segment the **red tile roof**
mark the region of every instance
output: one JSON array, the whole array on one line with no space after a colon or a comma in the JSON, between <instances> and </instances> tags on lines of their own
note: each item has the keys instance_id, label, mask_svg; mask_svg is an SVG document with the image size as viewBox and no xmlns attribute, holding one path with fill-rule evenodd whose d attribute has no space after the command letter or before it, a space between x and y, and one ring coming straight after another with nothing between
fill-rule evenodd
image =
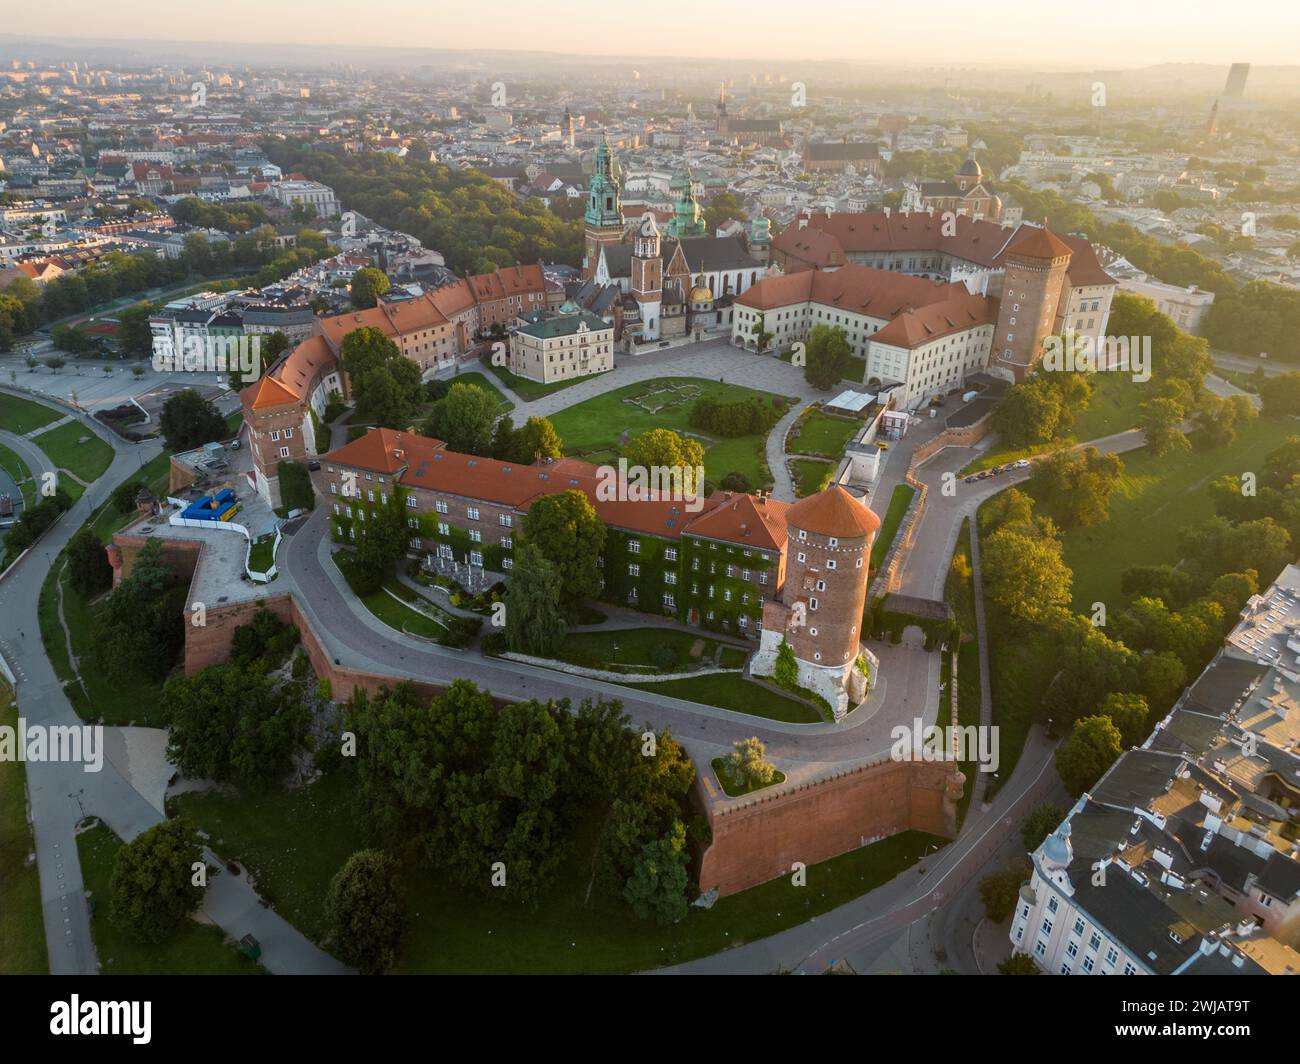
<instances>
[{"instance_id":1,"label":"red tile roof","mask_svg":"<svg viewBox=\"0 0 1300 1064\"><path fill-rule=\"evenodd\" d=\"M860 501L839 485L832 485L826 489L797 502L787 511L786 519L789 526L824 536L855 538L873 535L881 526L880 518Z\"/></svg>"},{"instance_id":2,"label":"red tile roof","mask_svg":"<svg viewBox=\"0 0 1300 1064\"><path fill-rule=\"evenodd\" d=\"M869 338L874 342L910 349L923 345L935 339L996 321L996 307L992 300L965 292L963 285L953 286L963 290L947 300L919 308L905 310Z\"/></svg>"},{"instance_id":3,"label":"red tile roof","mask_svg":"<svg viewBox=\"0 0 1300 1064\"><path fill-rule=\"evenodd\" d=\"M1047 260L1072 256L1071 248L1058 237L1045 228L1022 227L1019 232L1024 233L1007 247L1007 253Z\"/></svg>"},{"instance_id":4,"label":"red tile roof","mask_svg":"<svg viewBox=\"0 0 1300 1064\"><path fill-rule=\"evenodd\" d=\"M962 283L936 281L850 263L833 272L806 271L763 278L735 300L740 305L766 310L812 301L843 311L889 320L902 310L950 300L968 291Z\"/></svg>"}]
</instances>

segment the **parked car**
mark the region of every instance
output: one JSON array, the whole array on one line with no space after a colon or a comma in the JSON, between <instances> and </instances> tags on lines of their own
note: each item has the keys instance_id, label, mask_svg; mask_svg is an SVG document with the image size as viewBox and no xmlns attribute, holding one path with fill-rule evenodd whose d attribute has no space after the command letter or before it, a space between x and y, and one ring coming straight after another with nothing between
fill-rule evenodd
<instances>
[{"instance_id":1,"label":"parked car","mask_svg":"<svg viewBox=\"0 0 1300 1064\"><path fill-rule=\"evenodd\" d=\"M971 483L975 482L980 478L976 475L972 474L964 478L964 483Z\"/></svg>"},{"instance_id":2,"label":"parked car","mask_svg":"<svg viewBox=\"0 0 1300 1064\"><path fill-rule=\"evenodd\" d=\"M1031 463L1026 459L1020 459L1013 463L1012 468L1017 469L1027 468Z\"/></svg>"},{"instance_id":3,"label":"parked car","mask_svg":"<svg viewBox=\"0 0 1300 1064\"><path fill-rule=\"evenodd\" d=\"M310 459L307 464L308 469L311 471L318 471L321 467L320 462L315 459Z\"/></svg>"}]
</instances>

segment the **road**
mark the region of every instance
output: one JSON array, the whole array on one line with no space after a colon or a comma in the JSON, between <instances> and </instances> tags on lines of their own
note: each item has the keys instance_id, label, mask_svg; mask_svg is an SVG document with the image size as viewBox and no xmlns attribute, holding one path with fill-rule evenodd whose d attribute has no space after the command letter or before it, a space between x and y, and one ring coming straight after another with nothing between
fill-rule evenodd
<instances>
[{"instance_id":1,"label":"road","mask_svg":"<svg viewBox=\"0 0 1300 1064\"><path fill-rule=\"evenodd\" d=\"M52 974L95 974L100 968L91 933L74 833L83 813L98 816L124 840L131 840L163 818L130 784L111 762L105 760L101 772L86 773L81 763L32 761L26 765L50 968ZM30 724L69 727L81 725L43 649L38 620L39 592L52 560L111 491L161 450L159 443L129 444L86 416L78 415L83 424L110 444L116 453L108 470L0 581L0 648L17 679L19 714ZM216 876L205 895L202 910L235 939L252 932L263 945L262 963L272 972L341 973L348 970L276 914L260 906L257 897L245 883L225 874ZM38 460L39 469L51 468L43 453ZM64 414L68 410L47 402Z\"/></svg>"}]
</instances>

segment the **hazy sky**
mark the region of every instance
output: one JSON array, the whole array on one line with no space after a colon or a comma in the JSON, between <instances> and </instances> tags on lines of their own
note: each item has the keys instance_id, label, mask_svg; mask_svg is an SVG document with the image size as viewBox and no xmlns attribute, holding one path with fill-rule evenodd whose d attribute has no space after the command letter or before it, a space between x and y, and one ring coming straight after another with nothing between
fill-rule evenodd
<instances>
[{"instance_id":1,"label":"hazy sky","mask_svg":"<svg viewBox=\"0 0 1300 1064\"><path fill-rule=\"evenodd\" d=\"M501 0L441 3L424 0L225 0L215 4L145 0L4 0L3 32L18 34L300 43L313 45L352 44L416 47L530 49L590 54L686 55L807 61L825 58L889 61L1053 66L1066 69L1148 65L1167 61L1225 63L1238 60L1259 64L1300 62L1300 0L1001 0L984 4L963 0L711 0L666 4L659 0Z\"/></svg>"}]
</instances>

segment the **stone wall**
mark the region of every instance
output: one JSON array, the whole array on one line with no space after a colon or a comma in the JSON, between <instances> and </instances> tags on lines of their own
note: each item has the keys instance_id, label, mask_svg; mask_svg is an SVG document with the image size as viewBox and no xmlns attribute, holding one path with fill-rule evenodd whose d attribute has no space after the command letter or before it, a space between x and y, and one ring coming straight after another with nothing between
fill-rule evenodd
<instances>
[{"instance_id":1,"label":"stone wall","mask_svg":"<svg viewBox=\"0 0 1300 1064\"><path fill-rule=\"evenodd\" d=\"M697 792L714 835L702 858L698 882L702 892L716 887L723 897L790 873L794 861L811 866L877 840L910 829L950 838L956 835L956 800L961 792L954 785L951 763L883 761L848 771L830 779L814 781L769 795L763 792L729 803L721 798L706 765L697 778Z\"/></svg>"},{"instance_id":2,"label":"stone wall","mask_svg":"<svg viewBox=\"0 0 1300 1064\"><path fill-rule=\"evenodd\" d=\"M153 536L118 533L113 536L107 554L113 570L113 587L117 586L121 580L130 575L142 549ZM163 561L186 583L190 581L197 566L202 546L200 541L181 540L161 537Z\"/></svg>"}]
</instances>

